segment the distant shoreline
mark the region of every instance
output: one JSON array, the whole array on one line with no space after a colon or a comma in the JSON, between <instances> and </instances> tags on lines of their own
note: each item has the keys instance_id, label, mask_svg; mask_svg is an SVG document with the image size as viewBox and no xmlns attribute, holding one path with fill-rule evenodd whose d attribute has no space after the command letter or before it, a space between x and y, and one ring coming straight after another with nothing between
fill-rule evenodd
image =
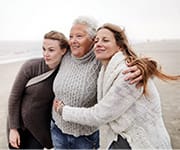
<instances>
[{"instance_id":1,"label":"distant shoreline","mask_svg":"<svg viewBox=\"0 0 180 150\"><path fill-rule=\"evenodd\" d=\"M32 57L34 56L30 57L18 58L16 58L8 60L0 60L0 65L2 65L12 63L20 62L24 61L35 58L39 58L42 56L36 57Z\"/></svg>"},{"instance_id":2,"label":"distant shoreline","mask_svg":"<svg viewBox=\"0 0 180 150\"><path fill-rule=\"evenodd\" d=\"M42 57L42 48L41 44L43 44L39 41L0 41L0 64L5 64L13 62L24 61L33 58ZM138 53L138 52L142 53L146 53L147 51L156 52L158 51L169 52L171 53L172 51L175 52L175 51L180 52L180 38L179 40L175 39L176 40L165 40L151 41L147 41L139 42L132 44L132 48Z\"/></svg>"}]
</instances>

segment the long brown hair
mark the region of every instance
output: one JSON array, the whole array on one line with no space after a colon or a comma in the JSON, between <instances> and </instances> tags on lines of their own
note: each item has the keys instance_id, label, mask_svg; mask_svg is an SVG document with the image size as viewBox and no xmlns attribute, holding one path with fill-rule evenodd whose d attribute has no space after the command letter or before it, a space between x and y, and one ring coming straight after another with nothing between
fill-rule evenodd
<instances>
[{"instance_id":1,"label":"long brown hair","mask_svg":"<svg viewBox=\"0 0 180 150\"><path fill-rule=\"evenodd\" d=\"M126 62L131 64L132 65L136 65L140 70L143 77L143 79L137 84L138 88L139 86L143 86L143 93L145 94L149 93L147 91L147 82L150 77L155 76L162 80L166 81L169 80L178 80L180 79L180 75L176 75L176 76L166 74L161 71L161 67L159 65L156 61L146 57L141 58L134 52L129 43L126 35L124 29L120 29L122 28L118 26L110 23L107 23L105 24L99 28L97 29L99 30L103 28L110 30L114 35L115 41L116 39L116 44L121 48L122 48L123 53L126 57Z\"/></svg>"}]
</instances>

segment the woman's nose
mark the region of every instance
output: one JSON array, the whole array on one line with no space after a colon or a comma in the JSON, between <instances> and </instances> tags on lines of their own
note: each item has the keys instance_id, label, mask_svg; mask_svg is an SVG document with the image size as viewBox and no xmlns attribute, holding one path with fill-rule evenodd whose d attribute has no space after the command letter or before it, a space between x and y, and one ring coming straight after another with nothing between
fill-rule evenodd
<instances>
[{"instance_id":1,"label":"woman's nose","mask_svg":"<svg viewBox=\"0 0 180 150\"><path fill-rule=\"evenodd\" d=\"M70 38L69 41L71 43L77 42L78 40L78 38L74 36Z\"/></svg>"},{"instance_id":2,"label":"woman's nose","mask_svg":"<svg viewBox=\"0 0 180 150\"><path fill-rule=\"evenodd\" d=\"M99 47L103 45L102 44L100 41L98 41L95 43L95 47Z\"/></svg>"},{"instance_id":3,"label":"woman's nose","mask_svg":"<svg viewBox=\"0 0 180 150\"><path fill-rule=\"evenodd\" d=\"M48 51L44 51L43 54L44 56L48 56L49 55Z\"/></svg>"}]
</instances>

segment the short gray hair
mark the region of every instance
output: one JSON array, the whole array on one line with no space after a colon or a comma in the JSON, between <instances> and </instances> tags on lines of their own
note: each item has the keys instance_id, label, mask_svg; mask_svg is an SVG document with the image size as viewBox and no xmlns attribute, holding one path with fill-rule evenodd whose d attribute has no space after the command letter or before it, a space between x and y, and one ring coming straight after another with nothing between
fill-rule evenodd
<instances>
[{"instance_id":1,"label":"short gray hair","mask_svg":"<svg viewBox=\"0 0 180 150\"><path fill-rule=\"evenodd\" d=\"M96 30L98 26L97 22L94 18L86 16L80 16L73 21L73 25L80 24L86 25L88 27L87 31L89 35L92 39L94 38L96 34Z\"/></svg>"}]
</instances>

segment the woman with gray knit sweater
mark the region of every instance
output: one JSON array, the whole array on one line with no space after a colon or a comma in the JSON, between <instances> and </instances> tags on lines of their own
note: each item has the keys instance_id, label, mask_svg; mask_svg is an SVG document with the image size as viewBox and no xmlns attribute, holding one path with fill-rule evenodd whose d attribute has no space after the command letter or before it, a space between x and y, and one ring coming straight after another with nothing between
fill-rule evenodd
<instances>
[{"instance_id":1,"label":"woman with gray knit sweater","mask_svg":"<svg viewBox=\"0 0 180 150\"><path fill-rule=\"evenodd\" d=\"M153 60L143 59L139 59L130 47L124 31L118 26L107 23L98 29L95 39L94 51L97 59L101 61L102 67L98 79L98 86L97 90L98 104L88 108L78 106L74 107L65 101L62 96L59 100L54 100L54 109L57 115L62 115L62 119L68 123L72 122L93 127L100 127L100 148L111 149L171 149L171 145L169 136L163 121L161 109L160 98L157 90L152 80L148 78L152 75L164 80L176 80L180 79L180 76L170 76L162 73L157 67L157 63ZM137 89L135 85L129 85L124 79L122 71L127 68L126 62L139 65L143 68L140 68L144 76L142 83L139 83L141 87ZM145 69L143 69L147 62L149 67Z\"/></svg>"},{"instance_id":2,"label":"woman with gray knit sweater","mask_svg":"<svg viewBox=\"0 0 180 150\"><path fill-rule=\"evenodd\" d=\"M97 103L97 80L101 65L99 61L95 57L94 51L92 49L94 43L94 39L96 32L96 24L92 18L84 17L80 17L74 21L74 23L70 31L69 40L70 47L71 51L68 51L61 61L61 64L53 85L55 96L56 98L64 101L68 105L75 107L91 107ZM75 123L64 120L60 114L56 113L53 108L53 121L51 125L51 132L53 144L55 149L91 149L99 147L99 132L97 126L83 125L79 123ZM130 78L134 78L134 75L139 75L140 70L137 70L135 73L129 76ZM136 66L126 70L129 72L137 68ZM137 78L138 82L142 78L141 76Z\"/></svg>"},{"instance_id":3,"label":"woman with gray knit sweater","mask_svg":"<svg viewBox=\"0 0 180 150\"><path fill-rule=\"evenodd\" d=\"M16 78L11 91L9 99L8 110L8 128L9 132L8 134L9 148L14 149L14 148L21 149L36 149L51 148L53 147L51 138L50 129L51 114L52 106L54 95L52 87L53 81L56 75L58 70L58 66L61 60L61 58L69 47L68 42L66 38L62 33L55 31L51 31L44 35L43 46L43 58L38 58L29 60L24 63L21 68Z\"/></svg>"}]
</instances>

